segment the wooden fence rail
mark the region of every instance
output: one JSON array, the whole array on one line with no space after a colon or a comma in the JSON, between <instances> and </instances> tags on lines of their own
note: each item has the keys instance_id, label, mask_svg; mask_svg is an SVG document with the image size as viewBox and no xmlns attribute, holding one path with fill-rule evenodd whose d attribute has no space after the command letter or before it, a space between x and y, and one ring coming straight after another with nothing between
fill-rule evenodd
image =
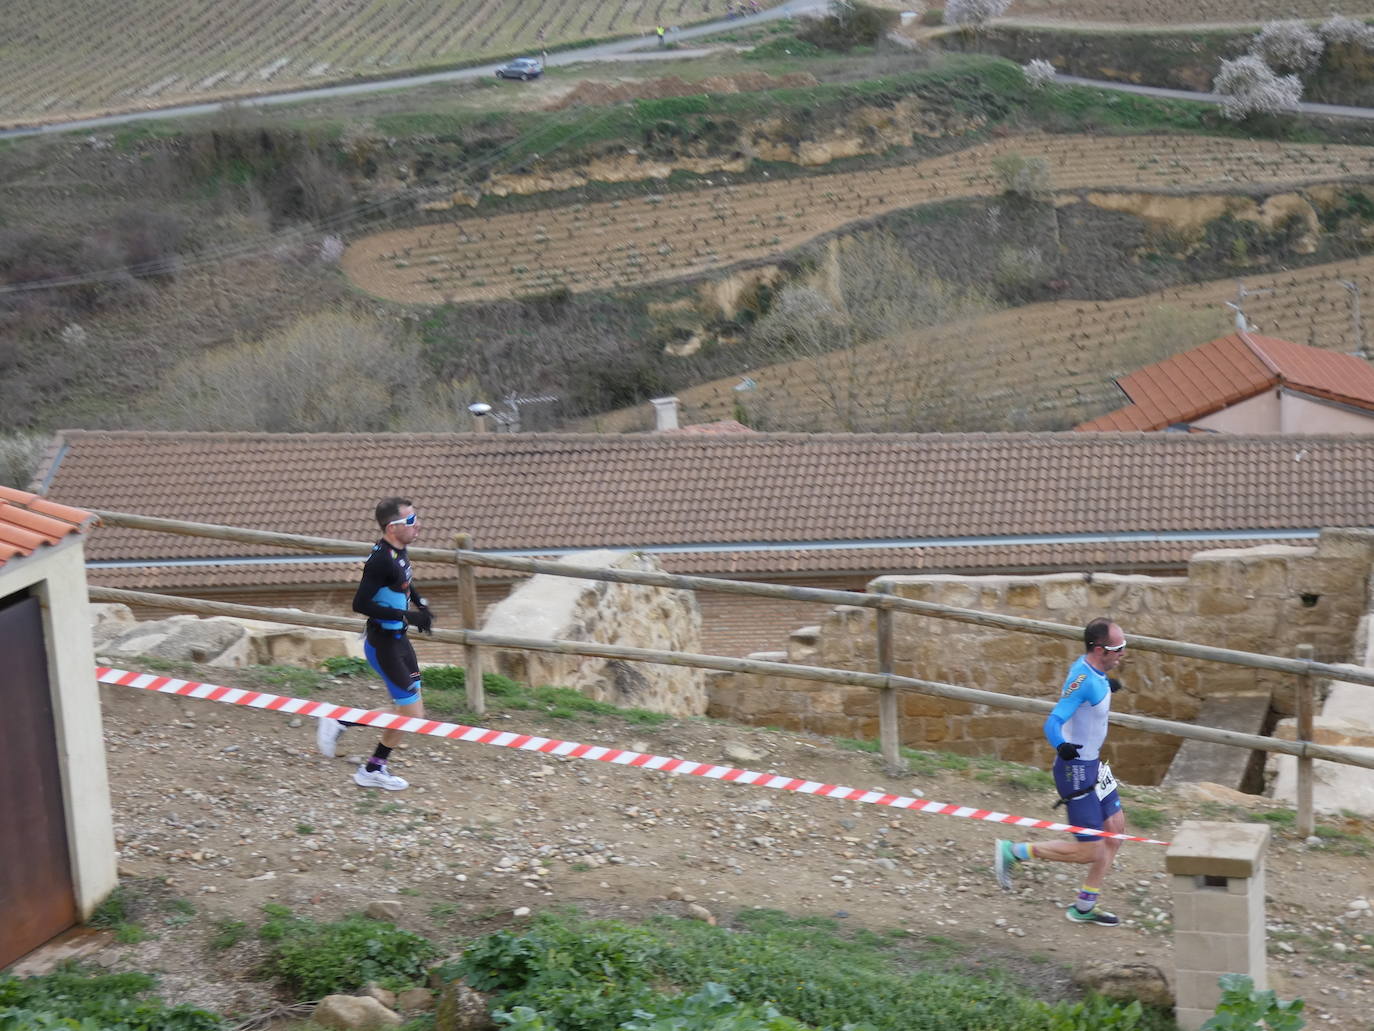
<instances>
[{"instance_id":1,"label":"wooden fence rail","mask_svg":"<svg viewBox=\"0 0 1374 1031\"><path fill-rule=\"evenodd\" d=\"M897 597L881 582L873 593L860 593L638 570L596 569L541 559L486 554L463 546L471 540L460 533L455 550L408 548L411 561L457 564L462 630L434 631L435 640L463 644L468 672L467 701L471 712L485 712L480 646L615 658L869 687L879 691L880 742L885 768L893 775L901 771L899 715L895 692L899 689L1020 711L1046 713L1053 703L892 675L893 613L901 612L1009 631L1078 640L1081 627ZM878 674L798 665L586 643L490 635L476 630L475 570L479 567L693 591L701 591L876 609ZM1182 738L1298 756L1298 825L1313 827L1312 758L1374 769L1374 757L1358 750L1319 745L1309 741L1314 677L1374 686L1374 670L1352 665L1315 662L1309 645L1294 659L1143 636L1131 635L1132 648L1298 676L1300 713L1299 740L1290 742L1117 712L1110 717L1115 724ZM365 556L372 544L96 510L106 525L305 550L318 553ZM338 629L361 630L361 620L91 587L93 599Z\"/></svg>"}]
</instances>

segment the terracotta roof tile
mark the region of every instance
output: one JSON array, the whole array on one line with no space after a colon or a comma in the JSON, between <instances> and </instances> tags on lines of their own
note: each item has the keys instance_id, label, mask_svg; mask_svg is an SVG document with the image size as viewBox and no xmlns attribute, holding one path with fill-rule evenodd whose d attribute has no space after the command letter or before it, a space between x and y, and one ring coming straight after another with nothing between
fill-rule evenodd
<instances>
[{"instance_id":1,"label":"terracotta roof tile","mask_svg":"<svg viewBox=\"0 0 1374 1031\"><path fill-rule=\"evenodd\" d=\"M799 546L820 542L866 542L910 550L938 540L929 552L943 567L956 546L974 553L1038 554L1045 541L1085 535L1263 533L1374 523L1374 437L1141 434L827 435L327 435L187 434L68 431L55 467L42 471L52 498L71 504L197 521L363 541L376 537L369 513L376 499L394 492L414 498L422 517L421 545L448 548L456 531L472 532L478 549L547 553L579 548L701 545L698 571L725 570L734 556L760 550L749 567L759 573L797 567L786 546L797 544L811 565L850 562ZM98 582L114 577L169 589L241 584L348 582L357 565L323 562L279 549L105 527L86 548L92 563L164 563L133 574L103 567ZM267 565L233 560L274 554L284 561ZM1116 546L1082 546L1080 557Z\"/></svg>"},{"instance_id":2,"label":"terracotta roof tile","mask_svg":"<svg viewBox=\"0 0 1374 1031\"><path fill-rule=\"evenodd\" d=\"M39 496L0 485L0 564L29 555L42 546L56 544L71 533L83 532L95 518L91 513L52 502Z\"/></svg>"},{"instance_id":3,"label":"terracotta roof tile","mask_svg":"<svg viewBox=\"0 0 1374 1031\"><path fill-rule=\"evenodd\" d=\"M1132 404L1075 427L1087 431L1151 431L1193 421L1281 384L1360 407L1374 408L1374 366L1361 358L1252 333L1227 335L1116 380Z\"/></svg>"}]
</instances>

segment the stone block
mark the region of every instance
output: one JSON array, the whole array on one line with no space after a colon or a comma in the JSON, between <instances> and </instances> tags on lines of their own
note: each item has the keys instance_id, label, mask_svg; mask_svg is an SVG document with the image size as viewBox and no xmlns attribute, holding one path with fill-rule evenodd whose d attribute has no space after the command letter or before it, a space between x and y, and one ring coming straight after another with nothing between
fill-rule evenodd
<instances>
[{"instance_id":1,"label":"stone block","mask_svg":"<svg viewBox=\"0 0 1374 1031\"><path fill-rule=\"evenodd\" d=\"M1016 609L1039 609L1042 604L1042 594L1040 586L1034 582L1026 582L1022 581L1009 584L1006 590L1005 602L1008 607Z\"/></svg>"},{"instance_id":2,"label":"stone block","mask_svg":"<svg viewBox=\"0 0 1374 1031\"><path fill-rule=\"evenodd\" d=\"M1269 837L1270 827L1257 824L1238 824L1202 821L1188 821L1182 824L1166 854L1166 869L1170 874L1239 877L1252 876L1262 868L1263 853Z\"/></svg>"},{"instance_id":3,"label":"stone block","mask_svg":"<svg viewBox=\"0 0 1374 1031\"><path fill-rule=\"evenodd\" d=\"M1211 973L1214 978L1224 973L1249 973L1251 938L1245 934L1231 934L1206 931L1190 931L1176 930L1175 935L1175 965L1180 972L1186 970Z\"/></svg>"},{"instance_id":4,"label":"stone block","mask_svg":"<svg viewBox=\"0 0 1374 1031\"><path fill-rule=\"evenodd\" d=\"M1050 612L1066 612L1079 613L1087 607L1087 586L1080 576L1071 579L1048 578L1044 585L1042 595L1044 607Z\"/></svg>"},{"instance_id":5,"label":"stone block","mask_svg":"<svg viewBox=\"0 0 1374 1031\"><path fill-rule=\"evenodd\" d=\"M1235 616L1246 612L1250 607L1251 601L1232 591L1224 589L1205 589L1198 592L1196 603L1196 611L1198 615L1204 617Z\"/></svg>"},{"instance_id":6,"label":"stone block","mask_svg":"<svg viewBox=\"0 0 1374 1031\"><path fill-rule=\"evenodd\" d=\"M1205 1009L1177 1006L1174 1010L1174 1017L1181 1031L1199 1031L1203 1026L1214 1014L1214 1008Z\"/></svg>"}]
</instances>

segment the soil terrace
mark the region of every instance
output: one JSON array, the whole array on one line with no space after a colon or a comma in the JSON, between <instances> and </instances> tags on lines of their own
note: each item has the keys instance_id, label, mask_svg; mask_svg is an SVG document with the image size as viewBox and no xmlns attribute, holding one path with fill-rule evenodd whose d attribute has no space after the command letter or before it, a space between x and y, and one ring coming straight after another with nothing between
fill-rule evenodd
<instances>
[{"instance_id":1,"label":"soil terrace","mask_svg":"<svg viewBox=\"0 0 1374 1031\"><path fill-rule=\"evenodd\" d=\"M355 242L344 254L343 267L356 286L381 297L409 303L457 303L539 293L562 287L580 291L637 285L708 273L739 263L773 258L815 237L880 213L958 197L994 195L1003 189L992 162L1007 155L1045 158L1054 190L1126 188L1149 191L1215 191L1371 178L1374 173L1374 149L1350 145L1310 145L1189 136L1090 137L1034 134L1006 137L937 158L889 168L649 195L634 200L565 205L536 213L507 214L382 233Z\"/></svg>"}]
</instances>

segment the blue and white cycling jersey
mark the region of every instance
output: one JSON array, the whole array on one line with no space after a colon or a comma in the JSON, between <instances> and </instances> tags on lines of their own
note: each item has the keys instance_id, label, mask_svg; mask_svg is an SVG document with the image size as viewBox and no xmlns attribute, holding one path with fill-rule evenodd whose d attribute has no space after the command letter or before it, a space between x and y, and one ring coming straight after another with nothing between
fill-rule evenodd
<instances>
[{"instance_id":1,"label":"blue and white cycling jersey","mask_svg":"<svg viewBox=\"0 0 1374 1031\"><path fill-rule=\"evenodd\" d=\"M1107 677L1089 664L1086 655L1079 657L1071 667L1065 679L1058 702L1045 722L1044 731L1049 743L1056 748L1066 740L1080 746L1079 759L1085 761L1097 760L1107 734L1111 692Z\"/></svg>"}]
</instances>

